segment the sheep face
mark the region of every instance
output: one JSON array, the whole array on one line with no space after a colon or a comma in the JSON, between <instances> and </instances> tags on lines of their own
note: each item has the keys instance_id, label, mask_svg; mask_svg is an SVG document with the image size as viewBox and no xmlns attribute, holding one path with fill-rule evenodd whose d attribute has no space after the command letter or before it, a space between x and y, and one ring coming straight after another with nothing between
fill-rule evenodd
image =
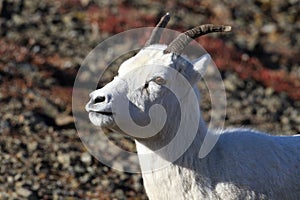
<instances>
[{"instance_id":1,"label":"sheep face","mask_svg":"<svg viewBox=\"0 0 300 200\"><path fill-rule=\"evenodd\" d=\"M118 74L113 80L102 88L94 91L90 95L90 100L86 106L86 109L89 113L89 117L92 123L97 126L109 128L119 132L132 135L132 132L146 132L143 130L128 128L129 126L138 126L143 127L147 126L151 131L142 136L140 135L134 135L134 137L148 137L152 136L164 128L170 128L167 124L178 124L176 120L180 120L180 104L188 103L188 99L184 98L189 90L193 90L193 86L200 78L210 60L210 56L206 54L194 62L191 62L182 56L171 53L164 53L165 45L151 45L141 50L138 54L122 63L119 69ZM133 119L132 123L128 122L128 118ZM120 124L126 126L127 128L121 127Z\"/></svg>"}]
</instances>

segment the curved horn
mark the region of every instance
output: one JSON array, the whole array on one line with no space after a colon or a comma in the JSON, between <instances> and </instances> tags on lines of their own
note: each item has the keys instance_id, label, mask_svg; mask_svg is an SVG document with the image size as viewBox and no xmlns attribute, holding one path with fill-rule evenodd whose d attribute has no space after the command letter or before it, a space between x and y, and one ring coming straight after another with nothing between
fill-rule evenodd
<instances>
[{"instance_id":1,"label":"curved horn","mask_svg":"<svg viewBox=\"0 0 300 200\"><path fill-rule=\"evenodd\" d=\"M182 33L173 40L164 51L165 55L167 53L174 53L180 55L186 46L194 39L198 37L209 33L216 32L227 32L231 31L231 26L216 25L210 24L204 24L206 25L201 25L194 28L183 33Z\"/></svg>"},{"instance_id":2,"label":"curved horn","mask_svg":"<svg viewBox=\"0 0 300 200\"><path fill-rule=\"evenodd\" d=\"M162 28L164 28L166 26L170 19L170 14L168 13L166 13L160 20L158 24L156 26L152 32L151 36L150 37L146 43L145 42L145 46L148 46L152 44L159 43L160 38L163 30Z\"/></svg>"}]
</instances>

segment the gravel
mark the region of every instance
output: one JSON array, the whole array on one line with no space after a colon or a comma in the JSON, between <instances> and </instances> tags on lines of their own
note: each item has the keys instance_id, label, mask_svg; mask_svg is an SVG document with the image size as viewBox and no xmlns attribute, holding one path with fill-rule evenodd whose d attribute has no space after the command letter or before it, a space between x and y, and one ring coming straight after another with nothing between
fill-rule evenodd
<instances>
[{"instance_id":1,"label":"gravel","mask_svg":"<svg viewBox=\"0 0 300 200\"><path fill-rule=\"evenodd\" d=\"M86 0L48 1L0 0L0 153L0 199L147 199L140 174L130 174L116 171L102 164L89 154L78 136L72 117L72 86L81 63L87 54L102 40L121 31L137 27L154 25L161 14L167 11L171 12L173 17L170 23L170 28L181 30L203 23L224 23L233 25L233 33L228 35L212 35L215 39L221 38L227 46L233 47L245 57L258 58L266 69L283 71L292 76L299 82L300 76L299 64L300 38L299 1L295 0L282 1L278 0L268 1L261 0L249 1L205 0L200 3L195 1L170 1L163 3L156 1L110 1ZM242 79L235 71L222 69L221 74L224 81L227 97L226 127L241 126L257 129L275 134L291 135L300 133L300 101L292 98L285 92L276 92L274 88L263 85L259 82L251 79ZM205 121L210 119L210 100L205 84L200 83L203 101L201 105ZM124 148L135 150L132 141L119 135L111 135L112 140ZM94 78L92 73L86 71L85 78ZM107 81L113 76L114 72L108 72Z\"/></svg>"}]
</instances>

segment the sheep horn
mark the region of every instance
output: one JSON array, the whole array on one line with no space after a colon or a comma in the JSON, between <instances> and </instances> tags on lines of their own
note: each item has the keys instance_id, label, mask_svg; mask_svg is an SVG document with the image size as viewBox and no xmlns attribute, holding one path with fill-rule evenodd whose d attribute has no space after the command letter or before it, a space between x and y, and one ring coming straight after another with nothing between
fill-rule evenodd
<instances>
[{"instance_id":1,"label":"sheep horn","mask_svg":"<svg viewBox=\"0 0 300 200\"><path fill-rule=\"evenodd\" d=\"M164 51L165 55L167 53L174 53L178 55L180 55L186 46L194 39L198 37L209 33L216 32L227 32L231 31L231 26L216 25L210 24L204 24L206 25L201 25L182 33L173 40Z\"/></svg>"},{"instance_id":2,"label":"sheep horn","mask_svg":"<svg viewBox=\"0 0 300 200\"><path fill-rule=\"evenodd\" d=\"M170 19L170 14L168 13L166 13L160 20L158 24L156 26L152 32L152 33L149 39L146 43L145 46L148 46L152 44L159 43L160 38L163 30L162 28L166 28L165 27L169 21Z\"/></svg>"}]
</instances>

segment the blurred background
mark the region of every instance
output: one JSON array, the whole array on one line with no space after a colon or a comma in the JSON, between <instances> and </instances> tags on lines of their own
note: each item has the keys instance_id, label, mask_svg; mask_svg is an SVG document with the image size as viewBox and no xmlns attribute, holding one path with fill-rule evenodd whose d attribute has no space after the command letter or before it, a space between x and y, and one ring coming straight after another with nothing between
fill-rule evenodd
<instances>
[{"instance_id":1,"label":"blurred background","mask_svg":"<svg viewBox=\"0 0 300 200\"><path fill-rule=\"evenodd\" d=\"M72 89L76 74L83 60L94 47L109 36L129 29L155 25L163 14L170 12L172 16L168 28L180 31L205 23L226 24L233 26L232 32L228 34L214 34L202 37L198 41L212 56L221 73L226 88L228 105L225 126L229 127L234 126L254 127L258 130L287 135L300 134L300 0L202 0L172 1L142 0L124 1L106 0L35 0L31 1L19 0L0 0L0 199L147 199L143 188L140 174L129 174L116 171L103 165L89 154L79 139L74 124L71 107ZM204 94L202 108L205 119L209 120L209 95Z\"/></svg>"}]
</instances>

